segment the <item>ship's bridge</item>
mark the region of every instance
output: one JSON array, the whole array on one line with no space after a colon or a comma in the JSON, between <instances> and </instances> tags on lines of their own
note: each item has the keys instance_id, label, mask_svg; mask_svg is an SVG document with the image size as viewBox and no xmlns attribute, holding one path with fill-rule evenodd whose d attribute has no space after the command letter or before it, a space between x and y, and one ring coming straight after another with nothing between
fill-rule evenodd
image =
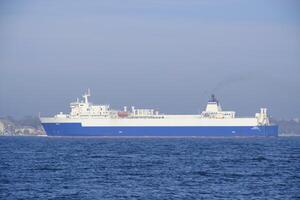
<instances>
[{"instance_id":1,"label":"ship's bridge","mask_svg":"<svg viewBox=\"0 0 300 200\"><path fill-rule=\"evenodd\" d=\"M214 94L212 94L211 97L208 102L205 111L204 110L201 114L201 117L206 118L216 118L220 119L225 118L235 118L235 112L233 111L222 111L222 110L221 106L219 102L216 98Z\"/></svg>"},{"instance_id":2,"label":"ship's bridge","mask_svg":"<svg viewBox=\"0 0 300 200\"><path fill-rule=\"evenodd\" d=\"M89 102L88 97L91 97L90 90L87 90L89 91L82 96L84 100L83 101L79 101L78 97L76 102L74 102L70 103L70 105L71 111L69 116L71 117L82 116L106 116L110 115L111 110L109 105L93 105L93 104Z\"/></svg>"}]
</instances>

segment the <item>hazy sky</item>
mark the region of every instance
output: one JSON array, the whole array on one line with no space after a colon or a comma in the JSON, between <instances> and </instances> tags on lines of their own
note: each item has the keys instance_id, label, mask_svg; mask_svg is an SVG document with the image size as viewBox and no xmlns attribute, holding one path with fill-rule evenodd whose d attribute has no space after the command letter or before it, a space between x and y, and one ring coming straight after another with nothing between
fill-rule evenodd
<instances>
[{"instance_id":1,"label":"hazy sky","mask_svg":"<svg viewBox=\"0 0 300 200\"><path fill-rule=\"evenodd\" d=\"M77 0L51 0L47 1L35 0L0 0L0 116L10 115L20 117L26 115L37 115L39 111L44 115L51 115L61 111L68 111L69 103L81 95L87 87L92 89L92 102L97 103L108 103L120 109L123 105L158 108L164 113L197 113L204 108L210 94L215 93L220 100L224 109L235 110L242 115L252 115L263 106L268 107L272 116L279 118L287 118L300 117L300 1L296 0L163 0L97 0L93 1Z\"/></svg>"}]
</instances>

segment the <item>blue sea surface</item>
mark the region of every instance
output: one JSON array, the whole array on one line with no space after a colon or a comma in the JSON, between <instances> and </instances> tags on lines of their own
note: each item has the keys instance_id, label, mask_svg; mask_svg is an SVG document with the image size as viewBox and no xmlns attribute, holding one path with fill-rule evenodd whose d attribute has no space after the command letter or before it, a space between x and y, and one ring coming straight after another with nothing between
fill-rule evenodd
<instances>
[{"instance_id":1,"label":"blue sea surface","mask_svg":"<svg viewBox=\"0 0 300 200\"><path fill-rule=\"evenodd\" d=\"M300 138L295 137L285 138L225 138L221 139L203 138L67 138L41 137L0 137L0 199L7 199L135 199L143 199L147 200L156 199L162 200L167 199L300 199Z\"/></svg>"}]
</instances>

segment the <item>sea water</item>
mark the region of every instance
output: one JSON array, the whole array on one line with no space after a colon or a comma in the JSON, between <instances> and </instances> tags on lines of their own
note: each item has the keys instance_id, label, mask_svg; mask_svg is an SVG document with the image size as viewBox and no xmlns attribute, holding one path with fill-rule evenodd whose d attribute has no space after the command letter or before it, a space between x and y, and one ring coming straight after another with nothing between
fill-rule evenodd
<instances>
[{"instance_id":1,"label":"sea water","mask_svg":"<svg viewBox=\"0 0 300 200\"><path fill-rule=\"evenodd\" d=\"M209 138L65 138L43 137L0 137L0 199L137 199L143 199L147 200L156 199L289 199L300 199L300 138L295 137L285 138L221 138L217 139Z\"/></svg>"}]
</instances>

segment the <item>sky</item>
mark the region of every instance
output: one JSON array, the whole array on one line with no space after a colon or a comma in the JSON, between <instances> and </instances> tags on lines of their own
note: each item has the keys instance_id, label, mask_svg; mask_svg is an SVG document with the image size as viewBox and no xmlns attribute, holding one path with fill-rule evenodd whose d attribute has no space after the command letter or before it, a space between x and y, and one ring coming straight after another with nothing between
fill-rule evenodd
<instances>
[{"instance_id":1,"label":"sky","mask_svg":"<svg viewBox=\"0 0 300 200\"><path fill-rule=\"evenodd\" d=\"M69 113L69 103L76 100L90 87L92 95L91 101L97 104L109 104L115 108L122 108L124 105L159 109L162 113L196 114L204 109L210 94L214 93L220 101L224 110L235 110L239 116L251 116L262 107L268 107L271 117L288 119L300 116L300 0L186 0L89 0L51 0L47 1L33 0L0 0L0 116L37 116L39 112L44 116L52 115L61 111Z\"/></svg>"}]
</instances>

